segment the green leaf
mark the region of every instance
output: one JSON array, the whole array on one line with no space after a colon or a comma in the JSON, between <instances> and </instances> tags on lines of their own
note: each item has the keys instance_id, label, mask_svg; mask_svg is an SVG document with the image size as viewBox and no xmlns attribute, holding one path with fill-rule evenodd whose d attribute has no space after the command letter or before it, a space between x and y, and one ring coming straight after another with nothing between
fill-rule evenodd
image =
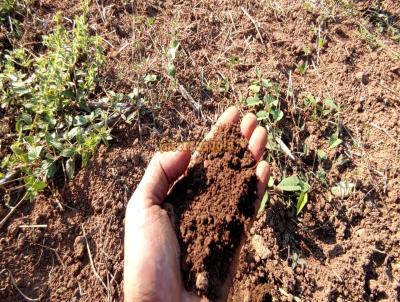
<instances>
[{"instance_id":1,"label":"green leaf","mask_svg":"<svg viewBox=\"0 0 400 302\"><path fill-rule=\"evenodd\" d=\"M320 149L319 148L316 152L318 157L320 161L325 161L327 159L327 155L325 151Z\"/></svg>"},{"instance_id":2,"label":"green leaf","mask_svg":"<svg viewBox=\"0 0 400 302\"><path fill-rule=\"evenodd\" d=\"M272 83L267 79L262 79L261 81L261 85L265 88L267 88L272 87Z\"/></svg>"},{"instance_id":3,"label":"green leaf","mask_svg":"<svg viewBox=\"0 0 400 302\"><path fill-rule=\"evenodd\" d=\"M86 167L89 160L90 154L89 152L85 151L82 154L82 167Z\"/></svg>"},{"instance_id":4,"label":"green leaf","mask_svg":"<svg viewBox=\"0 0 400 302\"><path fill-rule=\"evenodd\" d=\"M284 116L283 112L281 110L277 109L275 110L271 110L271 114L273 118L274 121L277 122L281 120Z\"/></svg>"},{"instance_id":5,"label":"green leaf","mask_svg":"<svg viewBox=\"0 0 400 302\"><path fill-rule=\"evenodd\" d=\"M276 151L280 150L280 148L276 141L276 139L273 133L271 132L268 133L268 138L266 146L267 149L270 150Z\"/></svg>"},{"instance_id":6,"label":"green leaf","mask_svg":"<svg viewBox=\"0 0 400 302\"><path fill-rule=\"evenodd\" d=\"M79 127L75 127L71 129L67 134L67 138L68 140L72 140L74 138L82 132L82 129Z\"/></svg>"},{"instance_id":7,"label":"green leaf","mask_svg":"<svg viewBox=\"0 0 400 302\"><path fill-rule=\"evenodd\" d=\"M293 175L292 176L285 178L278 184L277 188L282 191L290 191L292 192L297 191L301 191L300 181L298 177L299 176Z\"/></svg>"},{"instance_id":8,"label":"green leaf","mask_svg":"<svg viewBox=\"0 0 400 302\"><path fill-rule=\"evenodd\" d=\"M11 145L11 147L10 147L14 154L19 155L24 155L25 153L25 151L20 147L18 143L13 143L15 144Z\"/></svg>"},{"instance_id":9,"label":"green leaf","mask_svg":"<svg viewBox=\"0 0 400 302\"><path fill-rule=\"evenodd\" d=\"M308 184L309 183L301 180L300 179L299 183L302 192L308 192L310 189L310 185Z\"/></svg>"},{"instance_id":10,"label":"green leaf","mask_svg":"<svg viewBox=\"0 0 400 302\"><path fill-rule=\"evenodd\" d=\"M75 148L66 148L61 151L60 156L68 158L73 157L76 153L76 152Z\"/></svg>"},{"instance_id":11,"label":"green leaf","mask_svg":"<svg viewBox=\"0 0 400 302\"><path fill-rule=\"evenodd\" d=\"M269 199L269 195L267 191L264 194L264 195L261 202L260 207L258 211L258 213L262 213L265 209L267 203Z\"/></svg>"},{"instance_id":12,"label":"green leaf","mask_svg":"<svg viewBox=\"0 0 400 302\"><path fill-rule=\"evenodd\" d=\"M177 51L178 51L180 45L177 41L173 41L172 45L171 46L168 50L167 52L167 56L171 61L175 60Z\"/></svg>"},{"instance_id":13,"label":"green leaf","mask_svg":"<svg viewBox=\"0 0 400 302\"><path fill-rule=\"evenodd\" d=\"M150 27L151 26L155 24L155 18L154 17L151 17L147 18L147 23Z\"/></svg>"},{"instance_id":14,"label":"green leaf","mask_svg":"<svg viewBox=\"0 0 400 302\"><path fill-rule=\"evenodd\" d=\"M75 95L73 91L68 89L69 90L65 90L62 92L61 93L62 96L69 99L73 99L73 100L75 99Z\"/></svg>"},{"instance_id":15,"label":"green leaf","mask_svg":"<svg viewBox=\"0 0 400 302\"><path fill-rule=\"evenodd\" d=\"M314 96L313 95L309 95L309 97L308 95L304 101L304 104L307 106L313 107L316 106L317 102Z\"/></svg>"},{"instance_id":16,"label":"green leaf","mask_svg":"<svg viewBox=\"0 0 400 302\"><path fill-rule=\"evenodd\" d=\"M240 62L240 58L237 56L233 56L229 58L229 63L232 65L238 65Z\"/></svg>"},{"instance_id":17,"label":"green leaf","mask_svg":"<svg viewBox=\"0 0 400 302\"><path fill-rule=\"evenodd\" d=\"M42 161L42 163L41 168L43 173L44 173L47 178L52 178L55 174L57 170L57 168L54 160L50 159L46 159Z\"/></svg>"},{"instance_id":18,"label":"green leaf","mask_svg":"<svg viewBox=\"0 0 400 302\"><path fill-rule=\"evenodd\" d=\"M261 104L261 102L258 95L254 95L256 96L248 97L246 100L247 105L250 106L255 106Z\"/></svg>"},{"instance_id":19,"label":"green leaf","mask_svg":"<svg viewBox=\"0 0 400 302\"><path fill-rule=\"evenodd\" d=\"M89 117L80 115L78 116L73 117L73 125L76 126L80 126L85 125L90 121Z\"/></svg>"},{"instance_id":20,"label":"green leaf","mask_svg":"<svg viewBox=\"0 0 400 302\"><path fill-rule=\"evenodd\" d=\"M342 143L342 141L339 137L338 139L338 134L337 132L333 134L330 138L328 144L328 149L330 150L335 148Z\"/></svg>"},{"instance_id":21,"label":"green leaf","mask_svg":"<svg viewBox=\"0 0 400 302\"><path fill-rule=\"evenodd\" d=\"M267 112L263 110L262 111L258 111L256 114L257 120L266 120L268 117L268 112Z\"/></svg>"},{"instance_id":22,"label":"green leaf","mask_svg":"<svg viewBox=\"0 0 400 302\"><path fill-rule=\"evenodd\" d=\"M167 66L167 71L169 75L175 78L176 74L176 68L174 64L170 62L169 62Z\"/></svg>"},{"instance_id":23,"label":"green leaf","mask_svg":"<svg viewBox=\"0 0 400 302\"><path fill-rule=\"evenodd\" d=\"M253 93L259 93L261 88L260 85L254 84L252 85L250 85L249 88Z\"/></svg>"},{"instance_id":24,"label":"green leaf","mask_svg":"<svg viewBox=\"0 0 400 302\"><path fill-rule=\"evenodd\" d=\"M149 84L153 83L157 81L157 75L153 74L147 74L144 78L144 80L145 84Z\"/></svg>"},{"instance_id":25,"label":"green leaf","mask_svg":"<svg viewBox=\"0 0 400 302\"><path fill-rule=\"evenodd\" d=\"M279 101L271 95L270 94L266 94L263 99L265 103L266 102L267 103L269 107L277 107L279 103Z\"/></svg>"},{"instance_id":26,"label":"green leaf","mask_svg":"<svg viewBox=\"0 0 400 302\"><path fill-rule=\"evenodd\" d=\"M268 182L268 187L271 188L274 186L274 180L272 176L270 176Z\"/></svg>"},{"instance_id":27,"label":"green leaf","mask_svg":"<svg viewBox=\"0 0 400 302\"><path fill-rule=\"evenodd\" d=\"M40 191L44 189L44 187L45 189L47 185L44 181L38 180L36 181L35 181L31 187L36 191Z\"/></svg>"},{"instance_id":28,"label":"green leaf","mask_svg":"<svg viewBox=\"0 0 400 302\"><path fill-rule=\"evenodd\" d=\"M29 162L33 162L34 161L40 157L40 154L43 148L43 146L35 146L37 147L33 147L29 148L28 154L28 158Z\"/></svg>"},{"instance_id":29,"label":"green leaf","mask_svg":"<svg viewBox=\"0 0 400 302\"><path fill-rule=\"evenodd\" d=\"M26 113L22 113L19 118L27 125L31 125L32 123L32 119L31 115Z\"/></svg>"},{"instance_id":30,"label":"green leaf","mask_svg":"<svg viewBox=\"0 0 400 302\"><path fill-rule=\"evenodd\" d=\"M301 192L298 198L296 206L296 214L299 215L302 210L307 203L308 201L308 193L306 192Z\"/></svg>"},{"instance_id":31,"label":"green leaf","mask_svg":"<svg viewBox=\"0 0 400 302\"><path fill-rule=\"evenodd\" d=\"M337 104L331 99L325 99L323 102L324 107L327 107L331 109L332 110L337 110L339 109Z\"/></svg>"},{"instance_id":32,"label":"green leaf","mask_svg":"<svg viewBox=\"0 0 400 302\"><path fill-rule=\"evenodd\" d=\"M73 178L75 171L75 160L72 158L71 158L66 161L66 173L68 178L71 179Z\"/></svg>"}]
</instances>

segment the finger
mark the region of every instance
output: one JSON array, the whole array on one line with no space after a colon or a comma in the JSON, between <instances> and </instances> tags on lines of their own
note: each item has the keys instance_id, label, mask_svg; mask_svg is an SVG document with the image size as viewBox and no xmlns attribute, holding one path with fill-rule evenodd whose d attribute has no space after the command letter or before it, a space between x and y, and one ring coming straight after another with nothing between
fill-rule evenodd
<instances>
[{"instance_id":1,"label":"finger","mask_svg":"<svg viewBox=\"0 0 400 302\"><path fill-rule=\"evenodd\" d=\"M257 194L260 200L262 198L264 194L268 184L268 182L270 175L270 169L268 163L265 161L260 161L257 166L256 169L256 175L258 180L257 187Z\"/></svg>"},{"instance_id":2,"label":"finger","mask_svg":"<svg viewBox=\"0 0 400 302\"><path fill-rule=\"evenodd\" d=\"M154 205L160 205L163 201L170 187L185 171L190 161L190 151L180 151L158 152L151 160L141 181L131 199L136 206L144 208Z\"/></svg>"},{"instance_id":3,"label":"finger","mask_svg":"<svg viewBox=\"0 0 400 302\"><path fill-rule=\"evenodd\" d=\"M267 132L265 128L261 126L257 126L254 130L249 140L249 142L248 147L251 152L252 153L255 160L257 161L260 159L264 152L267 141Z\"/></svg>"},{"instance_id":4,"label":"finger","mask_svg":"<svg viewBox=\"0 0 400 302\"><path fill-rule=\"evenodd\" d=\"M257 120L255 115L251 113L247 113L243 118L240 126L242 135L247 139L251 139L250 138L253 132L257 125Z\"/></svg>"},{"instance_id":5,"label":"finger","mask_svg":"<svg viewBox=\"0 0 400 302\"><path fill-rule=\"evenodd\" d=\"M223 113L218 119L214 126L211 128L210 132L206 135L205 139L208 140L212 139L212 138L215 134L217 130L220 126L230 124L234 124L238 123L240 118L240 113L236 106L231 106L223 112Z\"/></svg>"}]
</instances>

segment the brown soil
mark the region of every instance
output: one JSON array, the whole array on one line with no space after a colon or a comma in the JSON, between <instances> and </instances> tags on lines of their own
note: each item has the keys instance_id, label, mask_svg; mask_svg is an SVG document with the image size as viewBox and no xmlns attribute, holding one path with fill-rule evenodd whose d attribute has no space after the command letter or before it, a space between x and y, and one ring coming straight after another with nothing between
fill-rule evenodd
<instances>
[{"instance_id":1,"label":"brown soil","mask_svg":"<svg viewBox=\"0 0 400 302\"><path fill-rule=\"evenodd\" d=\"M254 203L257 197L256 187L255 162L251 153L247 149L247 141L241 134L238 125L220 128L213 140L217 144L228 143L229 147L220 149L214 144L209 148L205 148L195 159L192 165L185 174L175 185L165 202L173 205L172 215L181 248L181 263L186 287L199 295L204 295L211 299L215 299L221 295L221 289L229 273L235 251L247 226L254 211Z\"/></svg>"},{"instance_id":2,"label":"brown soil","mask_svg":"<svg viewBox=\"0 0 400 302\"><path fill-rule=\"evenodd\" d=\"M116 128L113 134L115 139L109 148L102 147L86 169L81 171L72 182L64 185L63 179L57 179L47 192L32 203L25 203L0 231L0 301L24 301L17 287L27 296L45 301L120 301L122 296L122 262L124 209L161 137L177 140L199 139L228 104L237 104L240 96L248 96L248 84L260 74L279 83L283 91L282 108L286 116L280 123L282 139L299 159L293 163L283 154L269 159L275 180L280 180L283 171L317 173L319 168L311 156L302 155L305 143L310 147L310 155L318 149L326 150L328 158L324 166L326 185L312 181L308 205L297 219L292 207L271 191L271 200L266 211L258 216L240 257L240 267L231 293L235 301L290 301L298 297L305 301L400 301L400 204L399 123L400 62L396 54L400 53L400 44L388 29L376 30L376 12L391 19L395 28L399 28L400 8L397 0L354 1L351 10L334 3L351 1L307 1L316 4L310 11L301 0L255 1L114 1L92 1L90 20L91 29L103 37L107 62L101 73L102 80L97 97L102 97L103 91L130 92L138 86L145 92L149 105L134 126ZM79 8L79 1L47 1L33 1L30 12L21 25L22 36L20 45L35 53L42 52L42 35L51 31L53 14L58 10L63 11L66 26ZM323 119L313 120L311 109L304 106L304 97L310 94L322 99L331 98L341 106L340 132L343 143L335 150L328 150L326 141L335 125ZM197 115L165 76L165 50L173 38L182 43L176 63L178 80L202 106L204 116ZM355 193L344 199L333 197L329 189L342 179L356 183ZM384 43L382 47L360 35L359 26L364 19L368 28ZM147 73L157 74L161 81L150 87L140 83ZM1 111L1 134L8 135L9 116ZM4 217L8 209L0 191L0 217ZM309 70L303 75L297 71L297 65L309 62ZM23 228L19 226L33 223L47 224L47 228ZM0 32L0 41L6 41L1 49L9 49L12 43ZM317 49L318 31L325 39L324 47ZM89 250L101 280L96 277L89 258ZM261 38L251 19L243 13L242 6L256 22ZM3 155L9 142L2 140L0 149ZM154 25L148 26L148 18L154 18Z\"/></svg>"}]
</instances>

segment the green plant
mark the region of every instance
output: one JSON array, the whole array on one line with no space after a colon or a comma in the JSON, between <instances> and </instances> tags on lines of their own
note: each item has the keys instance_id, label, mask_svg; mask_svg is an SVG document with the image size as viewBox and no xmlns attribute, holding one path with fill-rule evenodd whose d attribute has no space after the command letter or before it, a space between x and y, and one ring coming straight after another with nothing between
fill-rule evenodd
<instances>
[{"instance_id":1,"label":"green plant","mask_svg":"<svg viewBox=\"0 0 400 302\"><path fill-rule=\"evenodd\" d=\"M167 54L167 61L168 61L166 69L167 69L167 73L172 77L175 78L176 74L176 68L174 64L174 63L178 49L179 49L180 45L176 40L174 40L168 49Z\"/></svg>"},{"instance_id":2,"label":"green plant","mask_svg":"<svg viewBox=\"0 0 400 302\"><path fill-rule=\"evenodd\" d=\"M3 19L7 16L14 10L19 6L27 5L26 4L30 1L28 0L2 0L0 4L0 16L1 20L5 20Z\"/></svg>"},{"instance_id":3,"label":"green plant","mask_svg":"<svg viewBox=\"0 0 400 302\"><path fill-rule=\"evenodd\" d=\"M15 123L16 138L10 149L10 153L2 160L2 168L8 171L21 171L28 198L32 199L37 193L46 187L48 179L54 176L58 169L62 167L69 179L74 175L77 159L81 158L82 167L86 165L90 156L94 153L101 142L106 143L111 137L107 124L107 120L114 107L111 101L109 105L110 110L90 107L88 101L96 86L98 70L104 60L99 37L90 35L86 16L79 16L75 18L73 30L68 30L61 25L61 17L58 13L55 18L55 27L54 32L44 38L44 44L47 48L46 52L37 57L31 55L22 48L7 52L0 62L0 87L1 95L0 99L3 110L16 112Z\"/></svg>"},{"instance_id":4,"label":"green plant","mask_svg":"<svg viewBox=\"0 0 400 302\"><path fill-rule=\"evenodd\" d=\"M158 81L157 75L153 74L147 74L144 78L144 83L147 84L152 84L156 82L157 82L157 79Z\"/></svg>"},{"instance_id":5,"label":"green plant","mask_svg":"<svg viewBox=\"0 0 400 302\"><path fill-rule=\"evenodd\" d=\"M269 198L269 194L267 190L266 190L262 199L258 213L262 213L265 210L267 202L268 202ZM270 188L272 188L274 185L274 180L272 176L270 176L267 187Z\"/></svg>"},{"instance_id":6,"label":"green plant","mask_svg":"<svg viewBox=\"0 0 400 302\"><path fill-rule=\"evenodd\" d=\"M312 119L315 121L322 117L326 117L331 114L334 113L339 113L340 111L340 107L331 99L325 99L322 101L316 98L312 95L308 95L304 100L304 104L308 107L312 109Z\"/></svg>"},{"instance_id":7,"label":"green plant","mask_svg":"<svg viewBox=\"0 0 400 302\"><path fill-rule=\"evenodd\" d=\"M307 181L304 181L300 179L297 175L292 175L281 180L281 182L277 185L277 189L283 192L288 192L295 193L297 197L296 210L296 214L299 215L302 210L307 203L308 201L308 193L310 189L310 186Z\"/></svg>"},{"instance_id":8,"label":"green plant","mask_svg":"<svg viewBox=\"0 0 400 302\"><path fill-rule=\"evenodd\" d=\"M305 75L307 72L309 68L309 65L307 61L306 61L304 62L303 62L299 64L298 64L296 69L301 75Z\"/></svg>"},{"instance_id":9,"label":"green plant","mask_svg":"<svg viewBox=\"0 0 400 302\"><path fill-rule=\"evenodd\" d=\"M256 115L258 120L265 124L266 123L276 125L284 116L283 112L280 108L280 102L279 97L280 93L280 89L278 85L269 81L268 79L262 79L259 81L253 82L249 87L249 89L253 94L247 98L246 101L247 106L252 107L257 107L257 111Z\"/></svg>"},{"instance_id":10,"label":"green plant","mask_svg":"<svg viewBox=\"0 0 400 302\"><path fill-rule=\"evenodd\" d=\"M333 149L340 145L342 142L343 141L339 138L339 134L337 131L331 135L328 142L328 149Z\"/></svg>"}]
</instances>

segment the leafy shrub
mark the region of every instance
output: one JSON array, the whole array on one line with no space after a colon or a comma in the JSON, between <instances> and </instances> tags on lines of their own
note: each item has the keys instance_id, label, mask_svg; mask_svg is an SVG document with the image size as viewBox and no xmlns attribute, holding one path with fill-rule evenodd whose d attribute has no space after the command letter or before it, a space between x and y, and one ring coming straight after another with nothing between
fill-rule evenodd
<instances>
[{"instance_id":1,"label":"leafy shrub","mask_svg":"<svg viewBox=\"0 0 400 302\"><path fill-rule=\"evenodd\" d=\"M8 171L21 171L27 191L27 196L32 199L37 192L43 190L46 186L48 179L54 176L58 168L62 166L68 177L73 177L77 158L81 158L84 167L91 154L95 152L100 142L106 143L110 136L106 121L109 113L99 108L95 109L88 107L88 100L96 86L98 70L104 59L99 37L90 35L86 16L76 16L73 29L68 30L61 25L61 15L56 15L54 32L44 38L45 52L37 57L20 48L7 52L0 60L0 103L3 110L15 113L14 119L16 138L10 149L10 153L2 160L2 168ZM16 1L6 0L9 5ZM2 4L2 9L10 7Z\"/></svg>"}]
</instances>

